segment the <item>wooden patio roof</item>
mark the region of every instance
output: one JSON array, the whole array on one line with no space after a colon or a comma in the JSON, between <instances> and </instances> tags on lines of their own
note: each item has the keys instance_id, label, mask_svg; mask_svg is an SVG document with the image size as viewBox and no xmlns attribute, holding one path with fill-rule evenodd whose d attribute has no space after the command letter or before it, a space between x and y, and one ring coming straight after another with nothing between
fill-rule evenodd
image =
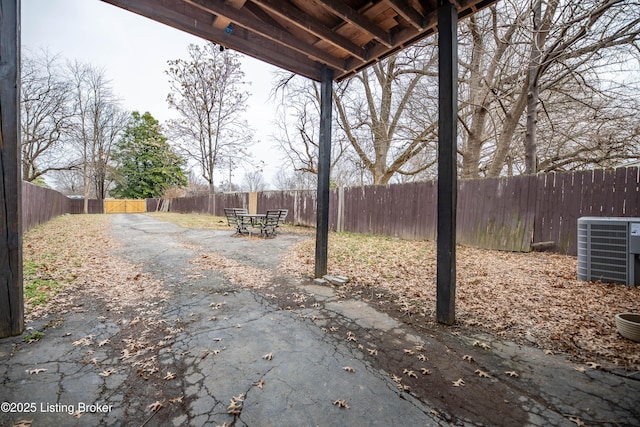
<instances>
[{"instance_id":1,"label":"wooden patio roof","mask_svg":"<svg viewBox=\"0 0 640 427\"><path fill-rule=\"evenodd\" d=\"M321 70L325 66L333 71L334 80L339 81L437 31L437 0L206 0L101 0L106 2L240 52L282 68L318 81L321 80ZM498 0L451 0L461 19Z\"/></svg>"}]
</instances>

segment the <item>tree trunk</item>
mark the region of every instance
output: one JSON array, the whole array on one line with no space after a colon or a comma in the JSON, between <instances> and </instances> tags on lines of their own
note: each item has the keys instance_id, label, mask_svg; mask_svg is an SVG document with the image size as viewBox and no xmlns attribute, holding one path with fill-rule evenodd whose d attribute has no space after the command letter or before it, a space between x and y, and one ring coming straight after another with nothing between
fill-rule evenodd
<instances>
[{"instance_id":1,"label":"tree trunk","mask_svg":"<svg viewBox=\"0 0 640 427\"><path fill-rule=\"evenodd\" d=\"M536 137L537 115L537 108L539 97L538 74L540 65L541 45L542 41L540 36L541 10L542 0L534 0L532 11L533 15L533 30L532 37L531 56L529 66L529 83L527 89L527 114L525 144L525 174L535 174L537 171L537 152Z\"/></svg>"},{"instance_id":2,"label":"tree trunk","mask_svg":"<svg viewBox=\"0 0 640 427\"><path fill-rule=\"evenodd\" d=\"M488 173L488 177L499 177L511 147L512 140L520 118L525 110L527 103L526 91L522 90L516 102L506 115L497 144L495 153L490 167ZM525 82L524 88L528 86L528 82Z\"/></svg>"}]
</instances>

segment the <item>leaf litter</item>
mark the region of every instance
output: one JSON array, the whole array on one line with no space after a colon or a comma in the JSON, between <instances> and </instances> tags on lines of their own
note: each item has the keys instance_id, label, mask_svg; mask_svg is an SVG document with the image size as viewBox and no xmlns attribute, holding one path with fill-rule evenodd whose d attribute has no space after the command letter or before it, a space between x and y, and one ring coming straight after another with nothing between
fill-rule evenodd
<instances>
[{"instance_id":1,"label":"leaf litter","mask_svg":"<svg viewBox=\"0 0 640 427\"><path fill-rule=\"evenodd\" d=\"M24 317L29 321L47 316L86 312L86 302L90 301L116 317L96 316L96 320L103 322L111 320L127 328L121 328L117 337L107 336L96 337L92 335L77 338L72 342L73 347L111 348L119 354L119 365L128 365L146 380L152 375L161 376L156 353L159 349L157 333L165 333L163 341L166 346L180 329L168 327L162 317L162 310L170 294L161 282L148 273L142 272L142 266L130 263L111 254L121 246L110 235L110 217L106 215L66 215L54 219L27 232L24 237L24 260L38 267L32 274L43 275L64 285L48 293L46 304L34 304L26 300ZM95 372L105 378L117 372L114 368L103 368ZM93 354L93 350L88 350L87 355Z\"/></svg>"},{"instance_id":2,"label":"leaf litter","mask_svg":"<svg viewBox=\"0 0 640 427\"><path fill-rule=\"evenodd\" d=\"M614 317L619 312L640 312L640 289L617 284L577 281L577 258L553 253L515 253L473 248L457 245L456 325L469 331L488 333L499 339L507 339L536 346L551 354L555 351L566 352L583 362L596 360L609 366L640 371L640 348L638 344L623 338L616 331ZM351 282L339 288L344 291L370 288L373 302L392 304L392 300L384 301L384 290L393 296L401 315L424 318L424 324L435 321L436 261L436 242L402 240L386 237L341 233L329 233L329 274L348 276ZM280 274L312 277L314 262L314 240L310 239L296 245L280 264ZM478 342L478 347L487 348L488 344Z\"/></svg>"}]
</instances>

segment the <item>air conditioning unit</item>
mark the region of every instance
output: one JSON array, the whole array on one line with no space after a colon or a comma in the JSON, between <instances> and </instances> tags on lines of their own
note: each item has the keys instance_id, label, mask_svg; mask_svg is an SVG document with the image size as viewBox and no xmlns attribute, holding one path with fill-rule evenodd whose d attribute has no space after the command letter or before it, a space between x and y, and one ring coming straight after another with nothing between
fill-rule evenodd
<instances>
[{"instance_id":1,"label":"air conditioning unit","mask_svg":"<svg viewBox=\"0 0 640 427\"><path fill-rule=\"evenodd\" d=\"M583 217L578 219L578 279L586 281L597 281L622 283L631 286L640 286L640 218Z\"/></svg>"}]
</instances>

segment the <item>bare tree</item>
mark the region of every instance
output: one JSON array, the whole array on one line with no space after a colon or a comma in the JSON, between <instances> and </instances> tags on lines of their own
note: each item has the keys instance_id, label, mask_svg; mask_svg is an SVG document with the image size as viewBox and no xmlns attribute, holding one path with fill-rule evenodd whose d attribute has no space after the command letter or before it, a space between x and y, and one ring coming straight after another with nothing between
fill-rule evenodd
<instances>
[{"instance_id":1,"label":"bare tree","mask_svg":"<svg viewBox=\"0 0 640 427\"><path fill-rule=\"evenodd\" d=\"M273 181L275 188L280 191L293 190L312 190L317 188L317 174L301 171L292 171L288 168L281 168L276 174Z\"/></svg>"},{"instance_id":2,"label":"bare tree","mask_svg":"<svg viewBox=\"0 0 640 427\"><path fill-rule=\"evenodd\" d=\"M111 150L119 135L126 125L129 114L119 108L119 101L115 96L103 69L97 69L90 65L77 62L69 65L70 78L73 83L74 91L74 106L75 120L72 135L81 154L82 160L83 181L85 204L85 214L88 209L88 200L91 195L100 199L105 198L108 187L109 166L111 158Z\"/></svg>"},{"instance_id":3,"label":"bare tree","mask_svg":"<svg viewBox=\"0 0 640 427\"><path fill-rule=\"evenodd\" d=\"M84 190L83 183L83 177L81 169L73 169L71 170L61 170L52 172L54 187L57 190L68 196L80 196Z\"/></svg>"},{"instance_id":4,"label":"bare tree","mask_svg":"<svg viewBox=\"0 0 640 427\"><path fill-rule=\"evenodd\" d=\"M437 76L437 59L433 41L428 41L411 49L400 53L373 65L338 87L335 100L340 125L347 139L357 154L359 161L370 173L374 184L386 184L394 174L409 175L417 175L431 167L434 163L423 163L417 164L410 162L423 151L429 147L433 150L437 137L437 86L428 83L427 77Z\"/></svg>"},{"instance_id":5,"label":"bare tree","mask_svg":"<svg viewBox=\"0 0 640 427\"><path fill-rule=\"evenodd\" d=\"M320 89L318 83L305 78L298 77L285 72L278 74L276 88L271 96L279 98L276 126L278 131L274 136L284 155L284 160L296 172L317 175L318 171L318 151L320 112ZM340 161L345 151L345 141L343 135L336 126L332 126L331 162L330 167L332 176L336 166Z\"/></svg>"},{"instance_id":6,"label":"bare tree","mask_svg":"<svg viewBox=\"0 0 640 427\"><path fill-rule=\"evenodd\" d=\"M468 95L461 104L461 122L464 127L462 153L462 177L475 177L483 173L489 176L499 176L507 165L508 174L520 150L515 142L522 141L529 163L529 171L534 172L534 153L543 150L536 141L535 134L541 127L532 125L538 120L537 110L530 111L529 128L524 130L521 121L529 100L533 110L537 91L541 100L552 98L551 91L562 92L579 105L584 87L604 92L604 87L596 87L595 70L608 67L636 49L640 32L640 13L628 13L640 11L639 2L619 0L549 0L540 2L504 2L468 19L463 36L467 37L470 48L462 51L462 86ZM545 117L555 125L574 119L562 113ZM536 17L534 26L527 24L533 6L540 11L539 24Z\"/></svg>"},{"instance_id":7,"label":"bare tree","mask_svg":"<svg viewBox=\"0 0 640 427\"><path fill-rule=\"evenodd\" d=\"M78 166L65 155L63 145L72 123L73 111L71 107L72 87L64 76L57 57L51 55L45 51L34 53L24 49L22 58L21 95L22 176L25 181L32 181L51 171L71 169Z\"/></svg>"},{"instance_id":8,"label":"bare tree","mask_svg":"<svg viewBox=\"0 0 640 427\"><path fill-rule=\"evenodd\" d=\"M257 169L256 170L245 173L243 177L243 185L242 187L244 191L252 192L256 192L265 191L268 187L267 183L265 182L263 174L261 170Z\"/></svg>"},{"instance_id":9,"label":"bare tree","mask_svg":"<svg viewBox=\"0 0 640 427\"><path fill-rule=\"evenodd\" d=\"M167 98L170 107L176 109L180 115L180 119L169 121L168 126L171 132L181 143L181 147L187 156L197 162L204 178L208 183L210 193L214 192L214 173L223 164L223 160L236 158L243 149L251 145L252 133L247 123L243 118L249 94L244 88L246 84L237 53L224 49L220 49L211 43L202 46L188 45L189 58L168 61L169 68L166 72L170 79L171 91Z\"/></svg>"}]
</instances>

